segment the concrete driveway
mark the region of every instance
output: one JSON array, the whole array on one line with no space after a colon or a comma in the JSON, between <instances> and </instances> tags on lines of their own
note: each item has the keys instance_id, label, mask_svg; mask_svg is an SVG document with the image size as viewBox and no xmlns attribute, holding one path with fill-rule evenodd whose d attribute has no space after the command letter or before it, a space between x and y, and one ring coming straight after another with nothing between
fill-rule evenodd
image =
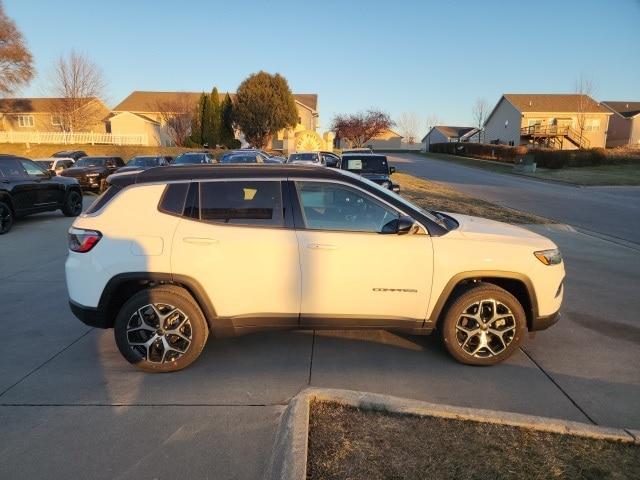
<instances>
[{"instance_id":1,"label":"concrete driveway","mask_svg":"<svg viewBox=\"0 0 640 480\"><path fill-rule=\"evenodd\" d=\"M546 231L565 251L567 266L566 317L553 329L539 334L505 364L490 368L474 368L456 364L443 350L435 338L403 336L384 332L296 332L257 334L234 339L211 340L201 358L190 368L177 374L152 375L139 372L119 357L111 331L92 330L82 325L68 310L63 268L66 252L66 231L71 221L58 214L43 214L18 222L10 234L0 237L0 303L3 307L3 345L0 361L0 478L258 478L268 460L280 416L290 398L308 385L357 389L456 405L512 411L623 427L640 428L640 362L637 285L640 271L639 251L584 234L555 228Z\"/></svg>"}]
</instances>

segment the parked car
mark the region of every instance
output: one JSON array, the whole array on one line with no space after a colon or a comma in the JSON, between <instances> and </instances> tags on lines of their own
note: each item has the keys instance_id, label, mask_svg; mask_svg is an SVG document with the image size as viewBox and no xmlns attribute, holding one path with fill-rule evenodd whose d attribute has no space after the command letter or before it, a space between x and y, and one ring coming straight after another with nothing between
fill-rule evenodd
<instances>
[{"instance_id":1,"label":"parked car","mask_svg":"<svg viewBox=\"0 0 640 480\"><path fill-rule=\"evenodd\" d=\"M306 164L321 165L325 165L324 160L319 152L297 152L289 155L286 164Z\"/></svg>"},{"instance_id":2,"label":"parked car","mask_svg":"<svg viewBox=\"0 0 640 480\"><path fill-rule=\"evenodd\" d=\"M343 156L345 154L353 154L374 153L372 149L368 147L363 147L359 148L355 148L345 149L342 152Z\"/></svg>"},{"instance_id":3,"label":"parked car","mask_svg":"<svg viewBox=\"0 0 640 480\"><path fill-rule=\"evenodd\" d=\"M270 329L386 329L425 335L438 328L451 355L466 364L491 365L504 360L517 350L527 332L545 329L557 321L563 297L564 265L556 245L547 238L520 227L466 215L426 211L382 186L344 170L303 166L219 165L215 168L200 165L146 171L114 176L111 187L70 228L66 277L72 312L91 327L114 328L118 349L128 361L147 371L165 372L183 369L198 358L210 334L215 338ZM377 259L387 259L382 269Z\"/></svg>"},{"instance_id":4,"label":"parked car","mask_svg":"<svg viewBox=\"0 0 640 480\"><path fill-rule=\"evenodd\" d=\"M45 169L58 174L64 170L73 166L75 162L72 158L60 158L52 157L50 158L38 159L34 160L36 163Z\"/></svg>"},{"instance_id":5,"label":"parked car","mask_svg":"<svg viewBox=\"0 0 640 480\"><path fill-rule=\"evenodd\" d=\"M211 153L207 152L186 152L177 156L175 160L172 163L172 165L199 164L208 164L217 163L217 161Z\"/></svg>"},{"instance_id":6,"label":"parked car","mask_svg":"<svg viewBox=\"0 0 640 480\"><path fill-rule=\"evenodd\" d=\"M13 225L15 219L27 215L49 211L60 210L67 216L78 216L82 210L82 197L80 187L76 179L59 177L29 159L8 155L0 155L0 235L9 232Z\"/></svg>"},{"instance_id":7,"label":"parked car","mask_svg":"<svg viewBox=\"0 0 640 480\"><path fill-rule=\"evenodd\" d=\"M341 168L364 177L386 188L397 192L401 191L399 185L393 183L390 177L395 171L395 167L388 165L388 161L386 156L377 154L344 154L342 157Z\"/></svg>"},{"instance_id":8,"label":"parked car","mask_svg":"<svg viewBox=\"0 0 640 480\"><path fill-rule=\"evenodd\" d=\"M331 152L328 152L323 151L319 152L327 167L336 168L340 168L340 160L341 162L340 156Z\"/></svg>"},{"instance_id":9,"label":"parked car","mask_svg":"<svg viewBox=\"0 0 640 480\"><path fill-rule=\"evenodd\" d=\"M131 158L124 167L119 168L115 173L122 173L130 171L142 170L162 166L168 166L174 158L170 156L155 155L157 156L136 156Z\"/></svg>"},{"instance_id":10,"label":"parked car","mask_svg":"<svg viewBox=\"0 0 640 480\"><path fill-rule=\"evenodd\" d=\"M86 152L85 151L77 150L73 150L69 151L63 151L57 152L52 155L52 157L61 158L71 158L75 161L79 160L80 158L88 156Z\"/></svg>"},{"instance_id":11,"label":"parked car","mask_svg":"<svg viewBox=\"0 0 640 480\"><path fill-rule=\"evenodd\" d=\"M261 164L266 163L264 158L256 152L237 152L233 153L225 153L220 159L220 163L227 164L252 163L256 164L257 163Z\"/></svg>"},{"instance_id":12,"label":"parked car","mask_svg":"<svg viewBox=\"0 0 640 480\"><path fill-rule=\"evenodd\" d=\"M81 157L72 167L61 172L61 176L76 178L83 189L88 190L100 191L107 177L125 165L121 157L101 156L89 157Z\"/></svg>"},{"instance_id":13,"label":"parked car","mask_svg":"<svg viewBox=\"0 0 640 480\"><path fill-rule=\"evenodd\" d=\"M220 159L220 163L230 163L227 158L233 155L241 154L254 155L257 157L256 162L247 162L250 163L271 163L280 164L285 162L285 159L281 157L272 155L262 150L256 149L239 149L227 152L222 155Z\"/></svg>"}]
</instances>

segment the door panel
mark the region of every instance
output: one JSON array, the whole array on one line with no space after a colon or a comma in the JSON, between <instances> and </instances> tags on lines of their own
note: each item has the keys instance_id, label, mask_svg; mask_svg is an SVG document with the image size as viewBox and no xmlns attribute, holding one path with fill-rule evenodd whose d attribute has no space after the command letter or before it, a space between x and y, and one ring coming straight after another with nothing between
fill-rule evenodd
<instances>
[{"instance_id":1,"label":"door panel","mask_svg":"<svg viewBox=\"0 0 640 480\"><path fill-rule=\"evenodd\" d=\"M421 326L426 314L430 294L433 264L432 239L424 233L399 235L378 233L389 221L398 218L399 213L392 207L364 192L345 185L328 182L295 182L305 228L297 229L302 278L301 325L358 326Z\"/></svg>"},{"instance_id":2,"label":"door panel","mask_svg":"<svg viewBox=\"0 0 640 480\"><path fill-rule=\"evenodd\" d=\"M297 239L294 229L283 228L283 208L279 181L227 182L201 182L199 207L196 212L188 206L184 211L197 219L182 218L174 236L172 250L172 273L187 275L198 279L209 296L218 317L234 317L234 323L243 326L291 325L297 327L300 304L300 270ZM272 184L266 189L265 184Z\"/></svg>"}]
</instances>

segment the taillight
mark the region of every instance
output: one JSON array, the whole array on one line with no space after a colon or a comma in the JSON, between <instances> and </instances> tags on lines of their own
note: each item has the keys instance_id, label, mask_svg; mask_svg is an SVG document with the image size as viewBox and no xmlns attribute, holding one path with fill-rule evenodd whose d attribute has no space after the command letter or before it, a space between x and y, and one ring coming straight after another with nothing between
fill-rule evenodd
<instances>
[{"instance_id":1,"label":"taillight","mask_svg":"<svg viewBox=\"0 0 640 480\"><path fill-rule=\"evenodd\" d=\"M99 231L76 228L72 227L68 233L68 239L69 249L74 252L81 253L85 253L91 250L99 241L102 237L102 235Z\"/></svg>"}]
</instances>

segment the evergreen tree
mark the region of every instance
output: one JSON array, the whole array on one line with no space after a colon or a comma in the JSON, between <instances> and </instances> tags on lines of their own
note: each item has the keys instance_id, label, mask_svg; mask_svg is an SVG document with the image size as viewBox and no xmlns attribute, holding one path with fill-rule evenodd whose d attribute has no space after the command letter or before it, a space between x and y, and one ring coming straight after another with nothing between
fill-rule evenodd
<instances>
[{"instance_id":1,"label":"evergreen tree","mask_svg":"<svg viewBox=\"0 0 640 480\"><path fill-rule=\"evenodd\" d=\"M218 91L215 86L209 96L209 112L208 110L209 121L205 135L205 141L211 148L215 148L216 144L221 144L220 136L221 124L221 108Z\"/></svg>"},{"instance_id":2,"label":"evergreen tree","mask_svg":"<svg viewBox=\"0 0 640 480\"><path fill-rule=\"evenodd\" d=\"M201 145L207 145L210 147L215 147L210 143L212 128L213 130L212 122L211 103L211 99L209 94L204 94L204 104L202 112L202 140Z\"/></svg>"},{"instance_id":3,"label":"evergreen tree","mask_svg":"<svg viewBox=\"0 0 640 480\"><path fill-rule=\"evenodd\" d=\"M204 142L203 130L204 126L204 116L207 109L208 97L205 93L202 93L198 103L193 117L191 129L190 141L193 145L202 146Z\"/></svg>"},{"instance_id":4,"label":"evergreen tree","mask_svg":"<svg viewBox=\"0 0 640 480\"><path fill-rule=\"evenodd\" d=\"M228 148L237 148L237 141L234 136L233 119L233 104L229 94L226 94L221 106L221 118L220 139L220 143Z\"/></svg>"}]
</instances>

